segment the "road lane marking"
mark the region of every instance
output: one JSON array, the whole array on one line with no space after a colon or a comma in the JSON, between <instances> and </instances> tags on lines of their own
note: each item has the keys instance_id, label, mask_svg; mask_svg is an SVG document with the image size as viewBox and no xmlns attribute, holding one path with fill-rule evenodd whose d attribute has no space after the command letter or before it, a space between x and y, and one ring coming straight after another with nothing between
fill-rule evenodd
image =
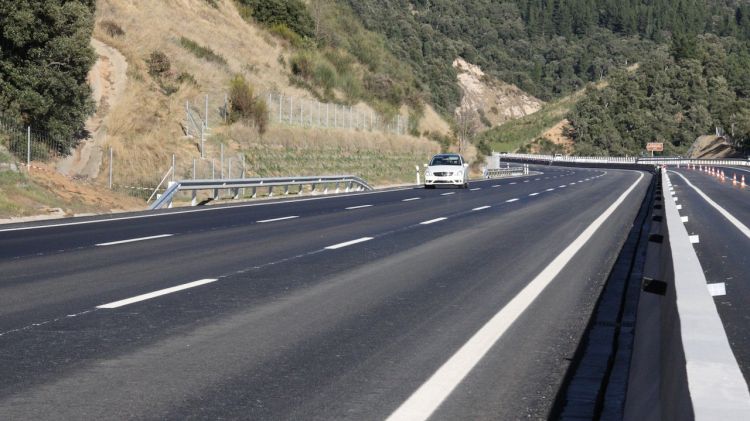
<instances>
[{"instance_id":1,"label":"road lane marking","mask_svg":"<svg viewBox=\"0 0 750 421\"><path fill-rule=\"evenodd\" d=\"M698 244L699 242L699 235L689 235L689 239L692 244Z\"/></svg>"},{"instance_id":2,"label":"road lane marking","mask_svg":"<svg viewBox=\"0 0 750 421\"><path fill-rule=\"evenodd\" d=\"M195 287L218 281L215 279L204 279L202 280L196 281L168 288L122 300L98 306L96 307L99 309L112 309L157 297Z\"/></svg>"},{"instance_id":3,"label":"road lane marking","mask_svg":"<svg viewBox=\"0 0 750 421\"><path fill-rule=\"evenodd\" d=\"M566 248L525 287L486 323L401 405L388 417L387 421L407 420L412 421L428 419L504 334L509 328L527 309L584 246L596 232L620 206L645 176L641 173L637 180Z\"/></svg>"},{"instance_id":4,"label":"road lane marking","mask_svg":"<svg viewBox=\"0 0 750 421\"><path fill-rule=\"evenodd\" d=\"M285 217L282 217L270 219L255 221L258 223L267 223L285 220L294 219L299 218L299 216L289 216Z\"/></svg>"},{"instance_id":5,"label":"road lane marking","mask_svg":"<svg viewBox=\"0 0 750 421\"><path fill-rule=\"evenodd\" d=\"M125 240L109 242L96 244L97 247L116 245L128 243L144 241L154 239L169 237L173 236L173 234L162 234L164 235L159 235L144 237L136 238Z\"/></svg>"},{"instance_id":6,"label":"road lane marking","mask_svg":"<svg viewBox=\"0 0 750 421\"><path fill-rule=\"evenodd\" d=\"M545 190L548 192L550 192L556 190L553 188L549 188Z\"/></svg>"},{"instance_id":7,"label":"road lane marking","mask_svg":"<svg viewBox=\"0 0 750 421\"><path fill-rule=\"evenodd\" d=\"M566 185L561 185L559 186L557 187L559 188L566 188Z\"/></svg>"},{"instance_id":8,"label":"road lane marking","mask_svg":"<svg viewBox=\"0 0 750 421\"><path fill-rule=\"evenodd\" d=\"M576 183L577 182L573 182L569 183L569 185L575 185Z\"/></svg>"},{"instance_id":9,"label":"road lane marking","mask_svg":"<svg viewBox=\"0 0 750 421\"><path fill-rule=\"evenodd\" d=\"M422 199L419 197L414 197L413 198L409 198L402 200L402 202L406 202L418 200Z\"/></svg>"},{"instance_id":10,"label":"road lane marking","mask_svg":"<svg viewBox=\"0 0 750 421\"><path fill-rule=\"evenodd\" d=\"M506 203L509 203L514 202L519 200L518 198L514 198L512 199L506 200Z\"/></svg>"},{"instance_id":11,"label":"road lane marking","mask_svg":"<svg viewBox=\"0 0 750 421\"><path fill-rule=\"evenodd\" d=\"M347 207L346 206L345 210L351 210L365 208L366 208L374 206L369 204L367 205L363 205Z\"/></svg>"},{"instance_id":12,"label":"road lane marking","mask_svg":"<svg viewBox=\"0 0 750 421\"><path fill-rule=\"evenodd\" d=\"M539 194L540 193L533 193L529 194L529 196L535 196Z\"/></svg>"},{"instance_id":13,"label":"road lane marking","mask_svg":"<svg viewBox=\"0 0 750 421\"><path fill-rule=\"evenodd\" d=\"M445 220L447 220L447 217L439 217L441 218L437 218L419 223L422 225L427 225L431 224Z\"/></svg>"},{"instance_id":14,"label":"road lane marking","mask_svg":"<svg viewBox=\"0 0 750 421\"><path fill-rule=\"evenodd\" d=\"M372 237L363 237L361 238L341 243L325 247L325 249L330 250L334 250L349 246L360 243L372 240L374 238Z\"/></svg>"},{"instance_id":15,"label":"road lane marking","mask_svg":"<svg viewBox=\"0 0 750 421\"><path fill-rule=\"evenodd\" d=\"M688 221L688 216L681 216L681 220L683 223L687 223Z\"/></svg>"},{"instance_id":16,"label":"road lane marking","mask_svg":"<svg viewBox=\"0 0 750 421\"><path fill-rule=\"evenodd\" d=\"M747 237L750 238L750 229L735 217L711 199L701 190L694 185L685 177L681 174L677 172L670 171L678 175L692 188L705 200L728 220Z\"/></svg>"},{"instance_id":17,"label":"road lane marking","mask_svg":"<svg viewBox=\"0 0 750 421\"><path fill-rule=\"evenodd\" d=\"M476 207L478 208L473 208L472 211L478 211L490 208L492 206L485 205L487 206Z\"/></svg>"},{"instance_id":18,"label":"road lane marking","mask_svg":"<svg viewBox=\"0 0 750 421\"><path fill-rule=\"evenodd\" d=\"M527 183L529 182L529 180L525 180L522 182Z\"/></svg>"},{"instance_id":19,"label":"road lane marking","mask_svg":"<svg viewBox=\"0 0 750 421\"><path fill-rule=\"evenodd\" d=\"M470 189L470 191L474 191L481 190L481 188L474 188Z\"/></svg>"},{"instance_id":20,"label":"road lane marking","mask_svg":"<svg viewBox=\"0 0 750 421\"><path fill-rule=\"evenodd\" d=\"M711 296L722 296L726 295L726 290L724 281L720 283L715 283L707 284L708 289Z\"/></svg>"},{"instance_id":21,"label":"road lane marking","mask_svg":"<svg viewBox=\"0 0 750 421\"><path fill-rule=\"evenodd\" d=\"M490 187L494 188L501 187L501 185L493 185ZM514 184L516 183L512 183L510 184Z\"/></svg>"},{"instance_id":22,"label":"road lane marking","mask_svg":"<svg viewBox=\"0 0 750 421\"><path fill-rule=\"evenodd\" d=\"M441 196L443 196L452 195L456 193L454 192L449 192L441 194Z\"/></svg>"}]
</instances>

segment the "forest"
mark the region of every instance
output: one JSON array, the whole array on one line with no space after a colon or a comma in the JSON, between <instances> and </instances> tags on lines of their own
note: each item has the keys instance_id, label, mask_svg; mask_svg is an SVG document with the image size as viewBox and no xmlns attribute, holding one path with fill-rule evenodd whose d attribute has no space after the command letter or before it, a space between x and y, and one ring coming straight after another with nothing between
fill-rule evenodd
<instances>
[{"instance_id":1,"label":"forest","mask_svg":"<svg viewBox=\"0 0 750 421\"><path fill-rule=\"evenodd\" d=\"M742 68L747 69L748 41L750 37L750 5L742 1L700 0L472 0L457 2L449 0L345 0L368 28L385 35L394 54L412 66L429 101L444 113L450 113L460 101L461 93L455 82L456 74L450 63L458 56L479 65L492 76L511 83L544 100L554 100L584 88L591 82L612 79L612 87L599 93L591 89L589 97L573 112L574 138L580 143L579 152L616 153L638 153L645 142L659 138L669 143L672 150L683 151L691 140L700 135L713 132L716 127L729 133L734 122L734 135L747 140L741 121L747 110L745 83ZM651 96L656 93L677 102L659 113L674 112L664 125L655 124L646 131L645 126L658 119L644 117L658 105ZM628 102L629 109L607 107L602 110L591 106L606 96L616 96L624 105L635 85L639 85L636 91L650 100ZM694 89L686 97L681 90L681 82L705 85L706 89ZM672 68L661 71L658 76L651 60ZM628 74L625 69L636 63L642 66L633 74ZM657 81L650 89L642 85L646 80ZM627 119L637 115L643 118L631 122ZM710 66L725 66L720 72ZM684 81L700 75L700 79Z\"/></svg>"}]
</instances>

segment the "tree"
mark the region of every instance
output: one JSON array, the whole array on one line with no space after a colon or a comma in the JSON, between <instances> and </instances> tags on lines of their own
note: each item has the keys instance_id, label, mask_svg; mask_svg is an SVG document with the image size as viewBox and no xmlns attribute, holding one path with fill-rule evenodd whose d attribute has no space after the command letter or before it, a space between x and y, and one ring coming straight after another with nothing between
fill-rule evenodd
<instances>
[{"instance_id":1,"label":"tree","mask_svg":"<svg viewBox=\"0 0 750 421\"><path fill-rule=\"evenodd\" d=\"M93 26L94 0L26 0L15 2L5 1L0 3L0 107L10 116L49 134L58 141L63 152L67 152L83 134L85 121L94 109L91 92L85 78L96 59L90 42Z\"/></svg>"}]
</instances>

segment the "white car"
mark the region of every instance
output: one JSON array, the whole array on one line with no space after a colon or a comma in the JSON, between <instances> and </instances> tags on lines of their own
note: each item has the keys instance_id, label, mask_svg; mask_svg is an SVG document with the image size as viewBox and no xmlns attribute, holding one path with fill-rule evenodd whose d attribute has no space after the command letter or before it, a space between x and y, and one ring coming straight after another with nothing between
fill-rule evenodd
<instances>
[{"instance_id":1,"label":"white car","mask_svg":"<svg viewBox=\"0 0 750 421\"><path fill-rule=\"evenodd\" d=\"M426 189L431 189L438 185L452 185L459 186L464 188L468 187L468 165L460 154L439 154L434 156L425 171L425 183L424 185Z\"/></svg>"}]
</instances>

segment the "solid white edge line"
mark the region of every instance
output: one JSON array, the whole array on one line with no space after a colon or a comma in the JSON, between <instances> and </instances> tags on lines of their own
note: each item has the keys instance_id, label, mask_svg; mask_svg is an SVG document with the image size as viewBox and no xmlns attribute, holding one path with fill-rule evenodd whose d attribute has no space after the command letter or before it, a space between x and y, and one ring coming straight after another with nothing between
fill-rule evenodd
<instances>
[{"instance_id":1,"label":"solid white edge line","mask_svg":"<svg viewBox=\"0 0 750 421\"><path fill-rule=\"evenodd\" d=\"M289 216L285 217L282 217L270 219L256 221L256 223L262 224L265 223L275 222L284 220L295 219L300 217L298 216Z\"/></svg>"},{"instance_id":2,"label":"solid white edge line","mask_svg":"<svg viewBox=\"0 0 750 421\"><path fill-rule=\"evenodd\" d=\"M626 199L645 176L641 173L636 181L567 247L524 288L483 326L424 383L401 405L388 417L386 421L407 420L412 421L428 419L502 336L513 323L544 290L576 254Z\"/></svg>"},{"instance_id":3,"label":"solid white edge line","mask_svg":"<svg viewBox=\"0 0 750 421\"><path fill-rule=\"evenodd\" d=\"M418 197L415 197L411 198L403 199L402 202L407 202L412 201L419 200L422 198Z\"/></svg>"},{"instance_id":4,"label":"solid white edge line","mask_svg":"<svg viewBox=\"0 0 750 421\"><path fill-rule=\"evenodd\" d=\"M283 200L271 202L239 204L234 204L227 206L203 207L199 209L193 209L159 213L146 213L137 215L90 220L48 224L31 226L0 229L0 232L6 232L21 231L69 226L84 225L117 221L150 218L184 214L237 209L252 207L267 206L271 206L294 203L323 200L379 194L410 190L414 190L413 186L395 189L343 194L333 194L325 196L304 198L291 200Z\"/></svg>"},{"instance_id":5,"label":"solid white edge line","mask_svg":"<svg viewBox=\"0 0 750 421\"><path fill-rule=\"evenodd\" d=\"M116 245L129 243L149 240L154 239L169 237L173 236L173 234L164 234L160 235L136 238L124 240L109 242L96 244L97 247Z\"/></svg>"},{"instance_id":6,"label":"solid white edge line","mask_svg":"<svg viewBox=\"0 0 750 421\"><path fill-rule=\"evenodd\" d=\"M487 209L491 207L492 206L486 205L485 206L477 207L478 208L473 208L472 211L478 211Z\"/></svg>"},{"instance_id":7,"label":"solid white edge line","mask_svg":"<svg viewBox=\"0 0 750 421\"><path fill-rule=\"evenodd\" d=\"M705 200L728 220L747 237L750 238L750 229L746 226L740 221L722 207L715 202L701 190L691 183L688 179L678 172L670 171L671 172L678 175L693 189Z\"/></svg>"},{"instance_id":8,"label":"solid white edge line","mask_svg":"<svg viewBox=\"0 0 750 421\"><path fill-rule=\"evenodd\" d=\"M439 217L441 218L437 218L430 220L421 222L420 224L423 225L427 225L445 220L447 220L447 217Z\"/></svg>"},{"instance_id":9,"label":"solid white edge line","mask_svg":"<svg viewBox=\"0 0 750 421\"><path fill-rule=\"evenodd\" d=\"M216 279L204 279L196 281L172 287L133 297L127 299L121 300L98 306L95 308L102 309L112 309L135 303L168 294L195 287L218 281Z\"/></svg>"},{"instance_id":10,"label":"solid white edge line","mask_svg":"<svg viewBox=\"0 0 750 421\"><path fill-rule=\"evenodd\" d=\"M352 210L371 207L374 205L366 204L368 205L360 205L356 206L346 207L345 210Z\"/></svg>"},{"instance_id":11,"label":"solid white edge line","mask_svg":"<svg viewBox=\"0 0 750 421\"><path fill-rule=\"evenodd\" d=\"M352 245L364 242L369 241L373 239L373 237L363 237L361 238L341 243L325 247L325 249L330 250L334 250L338 249Z\"/></svg>"}]
</instances>

